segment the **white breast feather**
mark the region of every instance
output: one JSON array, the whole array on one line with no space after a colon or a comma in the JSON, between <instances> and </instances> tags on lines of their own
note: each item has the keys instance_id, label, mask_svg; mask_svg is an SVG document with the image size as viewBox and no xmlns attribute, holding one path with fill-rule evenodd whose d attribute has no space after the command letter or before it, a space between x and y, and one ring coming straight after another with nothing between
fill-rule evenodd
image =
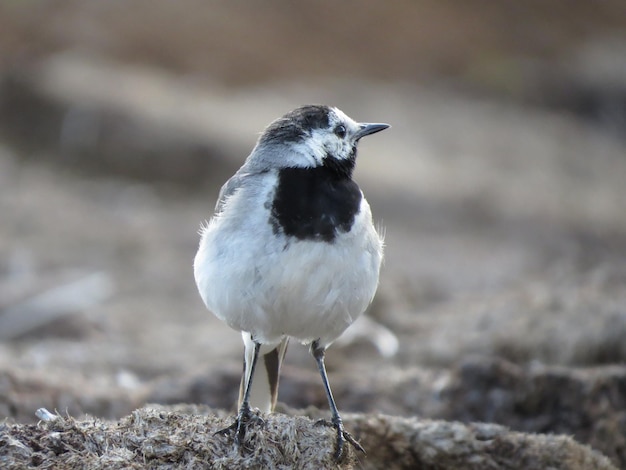
<instances>
[{"instance_id":1,"label":"white breast feather","mask_svg":"<svg viewBox=\"0 0 626 470\"><path fill-rule=\"evenodd\" d=\"M207 307L218 317L235 329L251 332L260 343L277 343L284 334L305 343L318 339L322 345L329 345L366 309L376 290L382 255L382 241L372 225L370 208L364 198L350 232L338 234L334 243L296 239L273 233L268 208L261 205L257 201L271 201L277 174L271 172L259 179L258 184L250 185L230 196L221 215L213 218L203 230L199 250L194 261L194 272L200 293Z\"/></svg>"}]
</instances>

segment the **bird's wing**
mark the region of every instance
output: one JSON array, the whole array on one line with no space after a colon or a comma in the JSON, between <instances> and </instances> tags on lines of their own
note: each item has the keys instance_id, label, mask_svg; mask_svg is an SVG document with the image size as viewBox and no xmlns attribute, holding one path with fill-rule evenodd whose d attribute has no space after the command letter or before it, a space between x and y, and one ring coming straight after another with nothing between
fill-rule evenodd
<instances>
[{"instance_id":1,"label":"bird's wing","mask_svg":"<svg viewBox=\"0 0 626 470\"><path fill-rule=\"evenodd\" d=\"M221 187L215 209L215 214L219 214L223 210L226 200L245 184L247 181L254 180L256 176L266 173L270 170L264 169L251 169L245 165L236 173Z\"/></svg>"},{"instance_id":2,"label":"bird's wing","mask_svg":"<svg viewBox=\"0 0 626 470\"><path fill-rule=\"evenodd\" d=\"M219 194L215 209L215 213L217 214L221 212L225 203L226 199L237 191L242 185L249 173L244 173L238 172L230 178L221 188Z\"/></svg>"}]
</instances>

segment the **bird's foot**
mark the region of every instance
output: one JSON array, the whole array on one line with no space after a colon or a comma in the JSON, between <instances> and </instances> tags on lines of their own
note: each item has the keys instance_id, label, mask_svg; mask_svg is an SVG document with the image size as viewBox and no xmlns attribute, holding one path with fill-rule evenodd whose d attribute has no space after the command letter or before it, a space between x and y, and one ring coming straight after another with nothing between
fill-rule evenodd
<instances>
[{"instance_id":1,"label":"bird's foot","mask_svg":"<svg viewBox=\"0 0 626 470\"><path fill-rule=\"evenodd\" d=\"M331 421L323 419L317 421L314 425L321 426L334 427L337 433L335 454L334 455L335 462L340 462L344 456L344 446L346 442L350 443L355 449L365 454L366 452L359 442L348 432L344 429L342 421L340 417L331 419Z\"/></svg>"},{"instance_id":2,"label":"bird's foot","mask_svg":"<svg viewBox=\"0 0 626 470\"><path fill-rule=\"evenodd\" d=\"M258 411L254 412L248 407L242 406L234 422L229 426L214 433L217 435L227 435L234 431L235 431L234 441L236 446L242 449L247 427L254 424L259 425L263 425L265 422Z\"/></svg>"}]
</instances>

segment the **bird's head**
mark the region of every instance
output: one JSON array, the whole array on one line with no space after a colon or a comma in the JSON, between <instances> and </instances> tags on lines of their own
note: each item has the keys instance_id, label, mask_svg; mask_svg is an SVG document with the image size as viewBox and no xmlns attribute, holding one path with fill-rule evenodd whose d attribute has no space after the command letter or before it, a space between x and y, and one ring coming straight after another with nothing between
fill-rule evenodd
<instances>
[{"instance_id":1,"label":"bird's head","mask_svg":"<svg viewBox=\"0 0 626 470\"><path fill-rule=\"evenodd\" d=\"M355 164L357 145L361 138L388 128L389 124L375 123L358 123L337 108L320 105L305 105L290 112L271 123L261 135L251 157L256 158L267 167L278 168L312 168L324 166L350 176Z\"/></svg>"}]
</instances>

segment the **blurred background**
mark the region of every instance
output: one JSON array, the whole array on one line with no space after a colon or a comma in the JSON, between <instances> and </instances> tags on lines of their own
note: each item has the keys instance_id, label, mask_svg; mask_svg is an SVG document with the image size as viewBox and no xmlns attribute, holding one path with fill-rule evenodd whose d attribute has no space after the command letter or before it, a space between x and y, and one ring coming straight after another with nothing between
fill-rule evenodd
<instances>
[{"instance_id":1,"label":"blurred background","mask_svg":"<svg viewBox=\"0 0 626 470\"><path fill-rule=\"evenodd\" d=\"M339 409L473 421L495 421L523 431L569 433L626 465L626 301L626 11L623 0L557 2L541 0L491 2L482 0L258 2L136 0L99 2L1 0L0 5L0 416L32 423L38 407L115 419L146 403L201 403L231 409L237 397L242 351L240 337L205 310L196 291L191 268L201 222L210 217L220 185L241 165L262 129L271 121L304 102L336 105L356 120L388 122L393 128L361 144L356 176L386 234L387 251L379 291L367 318L353 327L327 354ZM292 407L326 406L324 393L307 349L293 344L287 357L279 400Z\"/></svg>"}]
</instances>

